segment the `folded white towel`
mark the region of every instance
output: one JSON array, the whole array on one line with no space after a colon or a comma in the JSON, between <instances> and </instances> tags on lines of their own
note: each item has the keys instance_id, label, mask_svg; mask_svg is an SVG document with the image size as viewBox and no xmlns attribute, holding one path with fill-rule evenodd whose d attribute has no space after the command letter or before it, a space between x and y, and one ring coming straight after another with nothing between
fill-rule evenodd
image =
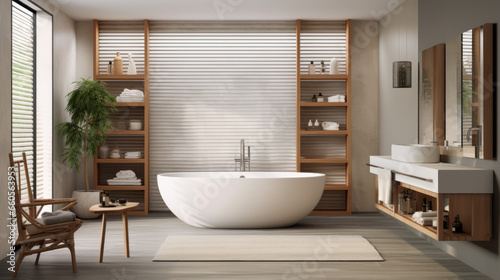
<instances>
[{"instance_id":1,"label":"folded white towel","mask_svg":"<svg viewBox=\"0 0 500 280\"><path fill-rule=\"evenodd\" d=\"M116 98L117 102L144 102L144 97L139 97L123 96L119 96L117 97Z\"/></svg>"},{"instance_id":2,"label":"folded white towel","mask_svg":"<svg viewBox=\"0 0 500 280\"><path fill-rule=\"evenodd\" d=\"M345 96L343 95L337 94L339 95L336 95L328 97L328 102L345 102Z\"/></svg>"},{"instance_id":3,"label":"folded white towel","mask_svg":"<svg viewBox=\"0 0 500 280\"><path fill-rule=\"evenodd\" d=\"M136 152L127 152L126 151L125 156L140 156L141 154L142 153L138 151Z\"/></svg>"},{"instance_id":4,"label":"folded white towel","mask_svg":"<svg viewBox=\"0 0 500 280\"><path fill-rule=\"evenodd\" d=\"M431 217L432 218L437 217L437 211L430 211L426 212L420 211L418 211L413 214L412 219L413 221L418 222L418 220L422 219L423 218L427 218Z\"/></svg>"},{"instance_id":5,"label":"folded white towel","mask_svg":"<svg viewBox=\"0 0 500 280\"><path fill-rule=\"evenodd\" d=\"M121 94L119 95L123 97L129 96L134 97L143 97L144 95L145 94L141 91L136 89L129 89L125 88Z\"/></svg>"},{"instance_id":6,"label":"folded white towel","mask_svg":"<svg viewBox=\"0 0 500 280\"><path fill-rule=\"evenodd\" d=\"M120 181L125 181L138 180L137 177L127 178L119 178L115 177L111 180Z\"/></svg>"},{"instance_id":7,"label":"folded white towel","mask_svg":"<svg viewBox=\"0 0 500 280\"><path fill-rule=\"evenodd\" d=\"M116 175L117 178L123 179L136 177L136 175L134 171L130 170L120 170Z\"/></svg>"}]
</instances>

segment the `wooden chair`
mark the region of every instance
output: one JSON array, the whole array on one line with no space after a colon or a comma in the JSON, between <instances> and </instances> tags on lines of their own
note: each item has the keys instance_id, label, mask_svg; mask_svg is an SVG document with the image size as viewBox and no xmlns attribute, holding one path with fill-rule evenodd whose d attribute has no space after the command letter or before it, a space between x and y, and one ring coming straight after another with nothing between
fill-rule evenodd
<instances>
[{"instance_id":1,"label":"wooden chair","mask_svg":"<svg viewBox=\"0 0 500 280\"><path fill-rule=\"evenodd\" d=\"M67 204L59 210L67 210L77 204L77 200L73 198L51 199L34 199L31 188L26 157L25 153L22 154L22 160L15 161L11 152L9 155L11 170L8 171L15 173L14 179L15 193L15 202L16 218L18 230L18 236L16 244L21 246L17 259L13 276L15 278L19 270L21 262L27 255L37 254L35 264L38 264L40 253L61 248L68 248L71 253L73 272L77 272L76 260L74 246L74 233L82 225L82 221L77 219L73 221L48 225L44 225L38 217L44 205ZM27 201L21 198L22 177L25 178L28 197ZM24 176L21 171L24 169Z\"/></svg>"}]
</instances>

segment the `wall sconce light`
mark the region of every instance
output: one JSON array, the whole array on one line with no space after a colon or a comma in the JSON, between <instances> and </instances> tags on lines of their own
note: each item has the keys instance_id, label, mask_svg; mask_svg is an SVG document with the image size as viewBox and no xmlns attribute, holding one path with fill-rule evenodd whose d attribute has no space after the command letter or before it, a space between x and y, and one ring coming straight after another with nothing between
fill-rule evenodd
<instances>
[{"instance_id":1,"label":"wall sconce light","mask_svg":"<svg viewBox=\"0 0 500 280\"><path fill-rule=\"evenodd\" d=\"M398 29L398 61L393 62L393 88L412 88L412 80L411 61L404 61L400 60L400 39L401 23ZM401 5L405 11L405 15L400 16L404 22L404 27L405 53L404 58L407 59L407 22L408 18L407 11L408 7Z\"/></svg>"},{"instance_id":2,"label":"wall sconce light","mask_svg":"<svg viewBox=\"0 0 500 280\"><path fill-rule=\"evenodd\" d=\"M393 63L393 88L411 88L411 61L396 61L394 62Z\"/></svg>"}]
</instances>

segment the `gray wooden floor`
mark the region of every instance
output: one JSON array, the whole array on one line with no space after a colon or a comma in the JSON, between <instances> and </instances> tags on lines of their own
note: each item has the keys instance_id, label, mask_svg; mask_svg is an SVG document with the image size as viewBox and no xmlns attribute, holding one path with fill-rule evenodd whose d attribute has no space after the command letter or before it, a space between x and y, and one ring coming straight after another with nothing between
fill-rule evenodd
<instances>
[{"instance_id":1,"label":"gray wooden floor","mask_svg":"<svg viewBox=\"0 0 500 280\"><path fill-rule=\"evenodd\" d=\"M186 225L169 213L154 213L147 216L130 216L129 221L131 255L128 259L124 257L123 234L121 216L113 216L108 221L104 262L99 265L98 258L101 225L100 220L86 220L76 235L76 249L78 272L72 273L69 250L62 249L42 254L39 265L34 266L34 256L27 257L22 263L18 279L112 279L116 280L151 279L379 279L489 279L489 278L447 254L405 228L398 222L379 213L354 214L350 216L310 216L294 227L280 229L258 230L236 230L200 229ZM385 260L381 262L322 262L318 263L284 262L152 262L152 259L165 239L169 234L196 235L225 234L319 234L361 235L371 242ZM4 259L0 265L0 279L11 279Z\"/></svg>"}]
</instances>

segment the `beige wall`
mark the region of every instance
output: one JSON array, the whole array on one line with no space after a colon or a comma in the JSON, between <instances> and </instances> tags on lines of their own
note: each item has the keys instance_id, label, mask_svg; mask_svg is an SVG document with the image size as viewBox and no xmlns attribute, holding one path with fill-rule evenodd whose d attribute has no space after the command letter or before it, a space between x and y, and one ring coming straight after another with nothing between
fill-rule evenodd
<instances>
[{"instance_id":1,"label":"beige wall","mask_svg":"<svg viewBox=\"0 0 500 280\"><path fill-rule=\"evenodd\" d=\"M366 165L369 161L369 156L378 154L378 102L379 98L378 93L378 70L379 64L378 55L379 49L378 26L378 22L374 20L372 21L352 21L352 51L351 60L352 74L351 72L352 81L351 85L352 89L352 110L351 114L352 122L352 145L351 149L352 159L352 212L372 212L376 211L374 204L375 191L374 180Z\"/></svg>"},{"instance_id":2,"label":"beige wall","mask_svg":"<svg viewBox=\"0 0 500 280\"><path fill-rule=\"evenodd\" d=\"M0 255L0 259L4 258L8 252L9 248L7 241L9 234L9 229L7 228L8 208L8 202L7 198L8 188L8 181L7 172L9 164L8 155L11 149L11 93L11 5L11 1L0 1L0 90L0 126L1 130L0 137Z\"/></svg>"},{"instance_id":3,"label":"beige wall","mask_svg":"<svg viewBox=\"0 0 500 280\"><path fill-rule=\"evenodd\" d=\"M379 21L380 25L379 52L379 154L384 155L390 155L391 144L407 144L418 143L418 1L406 1ZM412 88L392 88L392 68L393 62L399 60L407 60L412 62Z\"/></svg>"}]
</instances>

